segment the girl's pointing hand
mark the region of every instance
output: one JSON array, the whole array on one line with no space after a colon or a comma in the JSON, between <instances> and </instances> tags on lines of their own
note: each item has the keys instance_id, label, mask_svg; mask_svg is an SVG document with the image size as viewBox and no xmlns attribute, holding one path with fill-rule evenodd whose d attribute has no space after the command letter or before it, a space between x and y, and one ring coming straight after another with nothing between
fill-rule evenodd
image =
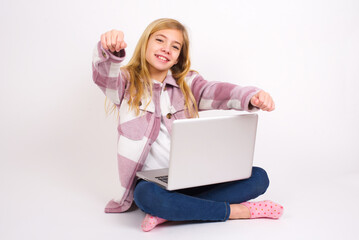
<instances>
[{"instance_id":1,"label":"girl's pointing hand","mask_svg":"<svg viewBox=\"0 0 359 240\"><path fill-rule=\"evenodd\" d=\"M124 40L124 33L121 31L113 29L113 30L107 32L101 35L101 44L104 49L113 52L118 52L123 49L127 47L127 45L125 41Z\"/></svg>"},{"instance_id":2,"label":"girl's pointing hand","mask_svg":"<svg viewBox=\"0 0 359 240\"><path fill-rule=\"evenodd\" d=\"M273 100L271 96L266 92L262 90L261 90L251 98L250 102L253 106L258 108L264 111L268 111L269 112L274 110L275 109L275 105Z\"/></svg>"}]
</instances>

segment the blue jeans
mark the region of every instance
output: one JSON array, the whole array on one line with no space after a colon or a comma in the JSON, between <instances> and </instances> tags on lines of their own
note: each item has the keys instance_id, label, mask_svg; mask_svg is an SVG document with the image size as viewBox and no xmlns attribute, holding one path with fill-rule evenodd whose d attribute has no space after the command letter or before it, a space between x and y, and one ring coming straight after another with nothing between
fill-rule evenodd
<instances>
[{"instance_id":1,"label":"blue jeans","mask_svg":"<svg viewBox=\"0 0 359 240\"><path fill-rule=\"evenodd\" d=\"M241 203L257 197L265 192L269 185L269 180L265 170L258 167L253 167L251 177L247 179L243 180L204 186L174 191L168 191L151 182L140 180L136 186L134 192L134 201L139 208L146 213L172 221L186 221L190 220L209 221L225 221L229 218L230 212L230 204L237 203Z\"/></svg>"}]
</instances>

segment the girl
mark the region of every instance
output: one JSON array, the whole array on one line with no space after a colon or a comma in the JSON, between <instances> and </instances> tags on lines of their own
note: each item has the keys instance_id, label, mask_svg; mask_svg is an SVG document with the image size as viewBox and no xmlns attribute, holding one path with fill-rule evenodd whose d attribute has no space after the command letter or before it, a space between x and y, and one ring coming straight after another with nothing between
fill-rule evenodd
<instances>
[{"instance_id":1,"label":"girl","mask_svg":"<svg viewBox=\"0 0 359 240\"><path fill-rule=\"evenodd\" d=\"M255 87L243 87L228 83L216 82L209 82L196 72L190 70L189 45L189 39L185 27L177 21L172 19L158 19L150 24L145 30L140 39L132 57L127 66L121 68L121 63L126 55L125 51L126 45L123 32L115 30L104 33L94 52L93 65L93 80L113 103L119 114L118 136L118 166L121 184L120 197L109 202L106 207L105 212L124 212L130 208L134 199L137 206L147 214L142 224L142 230L147 231L153 229L156 225L166 221L185 221L189 220L210 221L225 221L229 219L258 218L262 217L273 218L278 218L282 215L283 209L280 205L270 201L254 202L246 202L266 192L269 182L266 172L261 168L253 167L252 175L249 179L170 192L159 187L153 183L135 179L136 171L164 168L168 167L171 126L175 119L198 117L198 111L214 109L231 109L251 111L259 109L266 111L271 111L275 108L273 100L269 94Z\"/></svg>"}]
</instances>

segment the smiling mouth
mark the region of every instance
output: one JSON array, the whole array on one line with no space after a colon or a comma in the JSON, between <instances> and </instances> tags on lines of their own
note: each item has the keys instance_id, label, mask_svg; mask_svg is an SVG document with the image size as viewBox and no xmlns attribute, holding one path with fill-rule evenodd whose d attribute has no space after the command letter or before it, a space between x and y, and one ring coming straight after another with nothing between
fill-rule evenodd
<instances>
[{"instance_id":1,"label":"smiling mouth","mask_svg":"<svg viewBox=\"0 0 359 240\"><path fill-rule=\"evenodd\" d=\"M163 56L155 54L156 57L161 60L166 62L171 61L169 59Z\"/></svg>"}]
</instances>

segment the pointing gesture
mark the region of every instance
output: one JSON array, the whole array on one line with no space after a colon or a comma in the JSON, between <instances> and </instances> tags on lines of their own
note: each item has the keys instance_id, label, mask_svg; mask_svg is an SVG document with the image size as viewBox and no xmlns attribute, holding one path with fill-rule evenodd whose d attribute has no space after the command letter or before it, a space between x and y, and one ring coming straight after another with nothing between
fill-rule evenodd
<instances>
[{"instance_id":1,"label":"pointing gesture","mask_svg":"<svg viewBox=\"0 0 359 240\"><path fill-rule=\"evenodd\" d=\"M275 108L275 106L274 101L273 101L271 96L266 92L262 90L261 90L251 98L250 102L253 106L258 108L264 111L268 111L269 112L274 110Z\"/></svg>"},{"instance_id":2,"label":"pointing gesture","mask_svg":"<svg viewBox=\"0 0 359 240\"><path fill-rule=\"evenodd\" d=\"M113 52L118 52L123 49L127 47L127 45L125 41L124 40L124 34L122 31L116 30L115 29L110 31L109 31L101 35L101 44L104 49Z\"/></svg>"}]
</instances>

